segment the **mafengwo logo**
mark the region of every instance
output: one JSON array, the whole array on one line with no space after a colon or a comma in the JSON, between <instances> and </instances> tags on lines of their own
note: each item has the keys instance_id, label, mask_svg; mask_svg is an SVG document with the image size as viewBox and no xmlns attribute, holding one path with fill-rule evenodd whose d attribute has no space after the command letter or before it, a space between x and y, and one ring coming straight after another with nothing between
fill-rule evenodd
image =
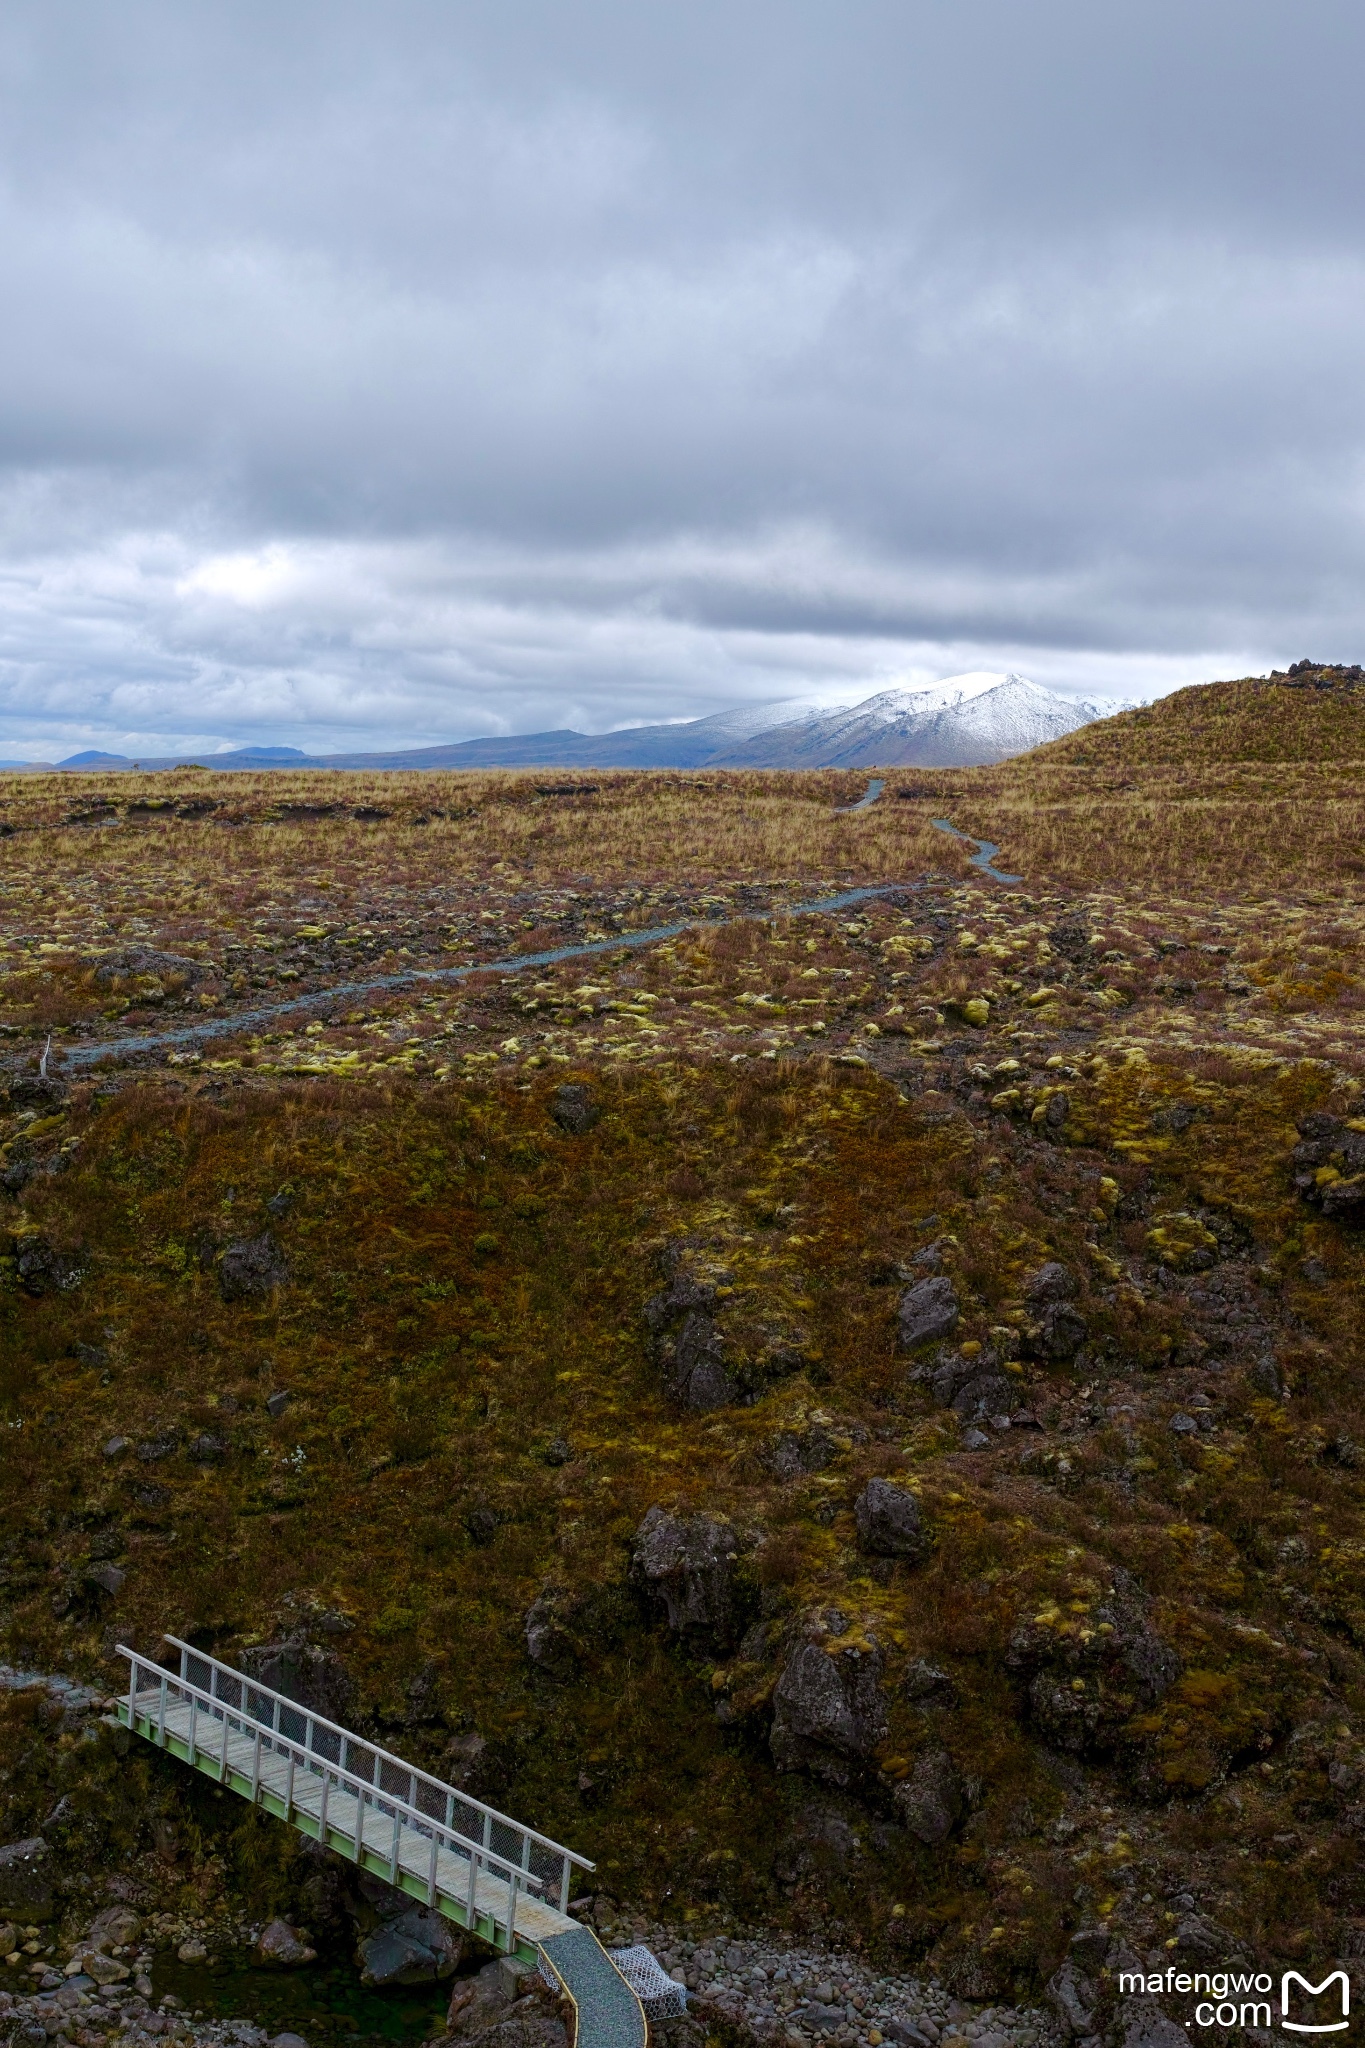
<instances>
[{"instance_id":1,"label":"mafengwo logo","mask_svg":"<svg viewBox=\"0 0 1365 2048\"><path fill-rule=\"evenodd\" d=\"M1164 1973L1119 1973L1119 1995L1138 1993L1194 1993L1198 2001L1185 2025L1191 2029L1278 2028L1290 2034L1306 2036L1340 2034L1350 2026L1350 1984L1346 1970L1337 1969L1317 1984L1293 1969L1285 1972L1280 1980L1278 2001L1274 2000L1274 1977L1264 1972L1181 1973L1172 1966Z\"/></svg>"}]
</instances>

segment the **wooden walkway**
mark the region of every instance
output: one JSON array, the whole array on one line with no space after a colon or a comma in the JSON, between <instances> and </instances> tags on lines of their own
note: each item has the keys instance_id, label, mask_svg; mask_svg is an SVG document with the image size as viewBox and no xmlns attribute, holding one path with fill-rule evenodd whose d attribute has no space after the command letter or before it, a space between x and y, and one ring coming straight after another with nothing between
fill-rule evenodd
<instances>
[{"instance_id":1,"label":"wooden walkway","mask_svg":"<svg viewBox=\"0 0 1365 2048\"><path fill-rule=\"evenodd\" d=\"M566 1913L571 1868L593 1869L584 1858L225 1665L168 1636L181 1661L177 1675L119 1645L131 1666L129 1689L119 1706L119 1720L135 1733L494 1946L534 1963L573 1999L580 2018L576 2048L645 2048L647 2029L640 2001L592 1934Z\"/></svg>"}]
</instances>

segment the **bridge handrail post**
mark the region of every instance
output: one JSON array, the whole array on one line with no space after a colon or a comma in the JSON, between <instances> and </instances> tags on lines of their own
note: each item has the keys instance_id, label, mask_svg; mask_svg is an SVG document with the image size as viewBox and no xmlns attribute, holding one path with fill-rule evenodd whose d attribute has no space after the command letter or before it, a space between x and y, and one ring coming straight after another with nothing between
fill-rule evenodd
<instances>
[{"instance_id":1,"label":"bridge handrail post","mask_svg":"<svg viewBox=\"0 0 1365 2048\"><path fill-rule=\"evenodd\" d=\"M197 1712L197 1689L190 1689L190 1709L188 1735L189 1751L189 1761L192 1766L197 1766L196 1718Z\"/></svg>"},{"instance_id":2,"label":"bridge handrail post","mask_svg":"<svg viewBox=\"0 0 1365 2048\"><path fill-rule=\"evenodd\" d=\"M391 1852L389 1882L396 1885L398 1874L402 1821L399 1812L395 1810L393 1818L393 1832Z\"/></svg>"},{"instance_id":3,"label":"bridge handrail post","mask_svg":"<svg viewBox=\"0 0 1365 2048\"><path fill-rule=\"evenodd\" d=\"M561 1876L559 1890L559 1909L562 1914L567 1914L569 1891L572 1867L568 1857L564 1855L561 1859Z\"/></svg>"},{"instance_id":4,"label":"bridge handrail post","mask_svg":"<svg viewBox=\"0 0 1365 2048\"><path fill-rule=\"evenodd\" d=\"M165 1727L168 1699L169 1680L164 1672L160 1676L158 1718L158 1746L164 1750L166 1743Z\"/></svg>"},{"instance_id":5,"label":"bridge handrail post","mask_svg":"<svg viewBox=\"0 0 1365 2048\"><path fill-rule=\"evenodd\" d=\"M292 1825L293 1796L296 1758L292 1747L288 1750L285 1807L285 1825Z\"/></svg>"},{"instance_id":6,"label":"bridge handrail post","mask_svg":"<svg viewBox=\"0 0 1365 2048\"><path fill-rule=\"evenodd\" d=\"M328 1845L327 1822L327 1814L330 1786L330 1772L324 1761L324 1767L322 1773L322 1787L319 1820L319 1842L325 1849Z\"/></svg>"},{"instance_id":7,"label":"bridge handrail post","mask_svg":"<svg viewBox=\"0 0 1365 2048\"><path fill-rule=\"evenodd\" d=\"M251 1786L251 1802L254 1807L258 1802L260 1785L263 1732L258 1725L255 1732Z\"/></svg>"},{"instance_id":8,"label":"bridge handrail post","mask_svg":"<svg viewBox=\"0 0 1365 2048\"><path fill-rule=\"evenodd\" d=\"M433 1833L431 1843L428 1883L428 1906L434 1908L436 1904L437 1884L437 1865L439 1842L437 1835Z\"/></svg>"},{"instance_id":9,"label":"bridge handrail post","mask_svg":"<svg viewBox=\"0 0 1365 2048\"><path fill-rule=\"evenodd\" d=\"M138 1673L139 1667L134 1658L130 1663L129 1706L129 1729L136 1734L136 1709Z\"/></svg>"}]
</instances>

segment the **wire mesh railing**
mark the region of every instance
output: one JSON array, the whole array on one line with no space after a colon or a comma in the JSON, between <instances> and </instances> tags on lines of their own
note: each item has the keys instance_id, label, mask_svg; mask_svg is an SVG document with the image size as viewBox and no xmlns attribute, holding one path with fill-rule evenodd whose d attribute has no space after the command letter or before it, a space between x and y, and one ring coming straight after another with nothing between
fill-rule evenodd
<instances>
[{"instance_id":1,"label":"wire mesh railing","mask_svg":"<svg viewBox=\"0 0 1365 2048\"><path fill-rule=\"evenodd\" d=\"M526 1895L566 1911L573 1867L589 1871L595 1866L567 1848L179 1639L165 1637L179 1655L179 1674L121 1644L116 1648L131 1663L127 1704L130 1727L143 1723L150 1738L166 1746L168 1730L188 1746L190 1763L213 1762L224 1781L230 1772L248 1782L252 1803L272 1789L293 1825L301 1813L317 1825L319 1839L358 1861L388 1858L390 1882L418 1874L434 1907L442 1894L460 1902L472 1927L481 1915L505 1926L508 1946L514 1945L517 1900ZM421 1872L412 1871L413 1835L430 1845ZM456 1860L456 1872L440 1862L442 1855ZM481 1875L497 1882L480 1888Z\"/></svg>"}]
</instances>

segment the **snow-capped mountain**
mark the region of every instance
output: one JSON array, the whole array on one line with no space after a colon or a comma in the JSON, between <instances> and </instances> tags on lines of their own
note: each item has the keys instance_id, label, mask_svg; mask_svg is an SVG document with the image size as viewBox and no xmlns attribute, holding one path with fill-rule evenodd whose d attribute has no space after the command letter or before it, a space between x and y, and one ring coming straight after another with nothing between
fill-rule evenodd
<instances>
[{"instance_id":1,"label":"snow-capped mountain","mask_svg":"<svg viewBox=\"0 0 1365 2048\"><path fill-rule=\"evenodd\" d=\"M690 721L632 727L593 736L569 729L437 745L404 751L305 756L292 749L244 749L211 758L215 769L289 767L440 769L494 767L598 769L736 767L808 768L983 765L1023 752L1123 708L1119 702L1083 701L1050 692L1015 674L973 672L914 689L888 689L852 706L820 710L799 699L738 708ZM142 768L173 767L186 757L144 758ZM133 767L123 756L99 755L101 768ZM60 765L72 768L90 764L79 755Z\"/></svg>"},{"instance_id":2,"label":"snow-capped mountain","mask_svg":"<svg viewBox=\"0 0 1365 2048\"><path fill-rule=\"evenodd\" d=\"M709 765L783 767L787 768L900 766L949 767L984 765L1020 754L1106 715L1115 707L1061 696L1012 673L973 672L917 689L884 691L857 705L772 727L711 760Z\"/></svg>"}]
</instances>

